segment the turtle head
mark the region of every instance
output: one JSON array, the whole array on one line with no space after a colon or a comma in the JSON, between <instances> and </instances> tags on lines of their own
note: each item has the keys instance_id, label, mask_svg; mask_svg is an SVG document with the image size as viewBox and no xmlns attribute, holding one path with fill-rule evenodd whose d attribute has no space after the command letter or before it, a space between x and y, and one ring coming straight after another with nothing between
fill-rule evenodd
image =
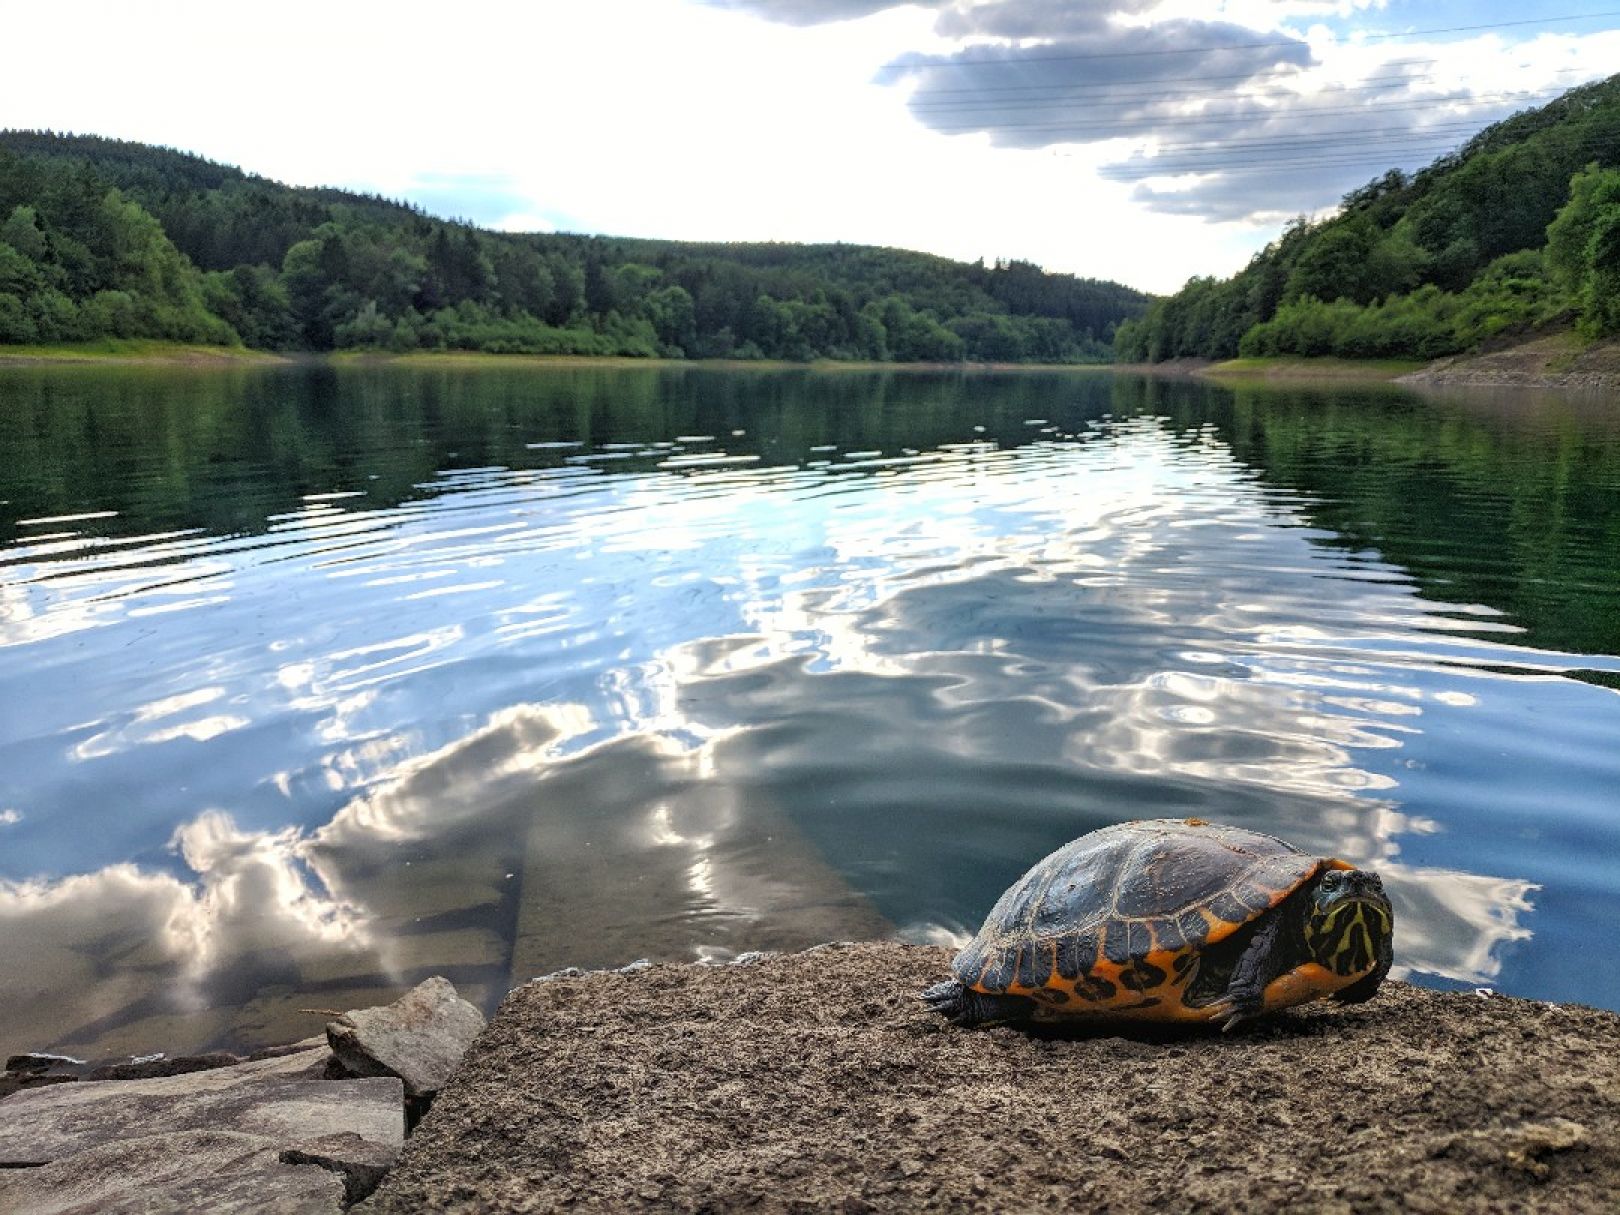
<instances>
[{"instance_id":1,"label":"turtle head","mask_svg":"<svg viewBox=\"0 0 1620 1215\"><path fill-rule=\"evenodd\" d=\"M1328 867L1319 875L1310 893L1304 930L1307 949L1315 961L1337 974L1346 976L1369 971L1388 950L1393 926L1393 912L1379 876L1371 871Z\"/></svg>"}]
</instances>

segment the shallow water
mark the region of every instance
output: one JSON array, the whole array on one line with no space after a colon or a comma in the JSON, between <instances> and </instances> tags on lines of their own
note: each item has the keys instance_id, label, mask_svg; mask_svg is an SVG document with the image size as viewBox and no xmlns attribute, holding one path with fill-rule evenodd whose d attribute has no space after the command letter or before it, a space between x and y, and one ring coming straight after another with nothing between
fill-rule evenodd
<instances>
[{"instance_id":1,"label":"shallow water","mask_svg":"<svg viewBox=\"0 0 1620 1215\"><path fill-rule=\"evenodd\" d=\"M1620 969L1606 964L1620 889L1620 401L1520 395L1421 397L1388 389L1246 390L1103 375L321 368L214 371L0 370L0 1050L52 1046L99 1053L285 1041L320 1027L302 1008L351 1006L436 972L483 1002L548 969L797 947L838 936L960 941L1023 868L1069 838L1121 818L1195 815L1255 827L1380 870L1397 903L1397 966L1413 980L1620 1007Z\"/></svg>"}]
</instances>

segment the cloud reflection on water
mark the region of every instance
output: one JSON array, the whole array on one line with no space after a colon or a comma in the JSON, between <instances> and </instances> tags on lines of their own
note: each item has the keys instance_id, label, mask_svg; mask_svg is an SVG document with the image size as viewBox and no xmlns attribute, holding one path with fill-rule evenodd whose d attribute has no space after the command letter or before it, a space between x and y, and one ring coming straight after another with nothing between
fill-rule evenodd
<instances>
[{"instance_id":1,"label":"cloud reflection on water","mask_svg":"<svg viewBox=\"0 0 1620 1215\"><path fill-rule=\"evenodd\" d=\"M481 997L562 964L615 965L641 955L694 958L898 930L918 939L956 939L1031 860L1079 833L1121 818L1195 814L1256 827L1382 870L1399 909L1401 967L1470 984L1494 979L1506 945L1528 937L1533 884L1404 859L1405 842L1435 829L1399 811L1400 758L1421 747L1435 721L1479 711L1428 634L1455 630L1397 569L1324 546L1297 498L1267 488L1206 430L1177 436L1160 418L1099 421L1080 442L1040 440L1010 452L968 443L904 471L765 467L618 477L470 471L430 506L353 515L328 504L278 525L274 546L194 559L245 601L294 587L318 601L287 599L268 643L241 628L71 735L79 765L158 747L204 749L265 722L295 736L263 751L254 787L280 809L327 806L298 825L253 826L266 810L193 804L172 837L173 871L122 863L48 880L0 883L0 971L32 975L6 1031L35 1046L73 1011L65 1042L104 1049L299 1036L295 1008L361 997L438 970ZM78 569L53 586L70 621L81 607ZM1518 651L1474 641L1473 661L1512 664ZM460 596L415 598L441 579ZM1393 636L1404 656L1366 649Z\"/></svg>"}]
</instances>

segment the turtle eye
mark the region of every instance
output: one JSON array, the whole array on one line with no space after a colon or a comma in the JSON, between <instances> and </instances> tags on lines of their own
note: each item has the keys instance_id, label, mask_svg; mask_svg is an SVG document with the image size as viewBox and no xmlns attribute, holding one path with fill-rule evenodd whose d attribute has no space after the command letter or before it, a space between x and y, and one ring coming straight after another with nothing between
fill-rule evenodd
<instances>
[{"instance_id":1,"label":"turtle eye","mask_svg":"<svg viewBox=\"0 0 1620 1215\"><path fill-rule=\"evenodd\" d=\"M1341 879L1340 871L1334 870L1329 870L1323 875L1321 883L1325 889L1334 889L1339 886Z\"/></svg>"},{"instance_id":2,"label":"turtle eye","mask_svg":"<svg viewBox=\"0 0 1620 1215\"><path fill-rule=\"evenodd\" d=\"M1381 891L1383 890L1383 883L1381 878L1378 874L1369 872L1367 876L1370 881L1371 886L1375 889Z\"/></svg>"}]
</instances>

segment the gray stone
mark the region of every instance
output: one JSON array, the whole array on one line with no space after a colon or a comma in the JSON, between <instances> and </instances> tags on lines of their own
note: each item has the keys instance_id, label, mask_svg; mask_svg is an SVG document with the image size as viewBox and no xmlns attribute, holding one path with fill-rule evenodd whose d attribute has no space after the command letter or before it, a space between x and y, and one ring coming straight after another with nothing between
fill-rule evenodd
<instances>
[{"instance_id":1,"label":"gray stone","mask_svg":"<svg viewBox=\"0 0 1620 1215\"><path fill-rule=\"evenodd\" d=\"M294 1043L264 1048L248 1055L248 1061L256 1061L289 1055L317 1049L328 1049L324 1033Z\"/></svg>"},{"instance_id":2,"label":"gray stone","mask_svg":"<svg viewBox=\"0 0 1620 1215\"><path fill-rule=\"evenodd\" d=\"M413 1098L428 1097L437 1092L451 1076L469 1045L485 1026L485 1018L477 1007L459 997L451 984L440 976L427 979L399 1000L387 1006L353 1011L327 1026L327 1038L334 1056L353 1074L361 1076L398 1076L404 1083L406 1094Z\"/></svg>"},{"instance_id":3,"label":"gray stone","mask_svg":"<svg viewBox=\"0 0 1620 1215\"><path fill-rule=\"evenodd\" d=\"M283 1163L316 1165L334 1173L343 1180L345 1188L345 1202L350 1205L362 1201L374 1191L398 1156L399 1147L380 1144L351 1133L344 1133L302 1141L282 1150L279 1157Z\"/></svg>"},{"instance_id":4,"label":"gray stone","mask_svg":"<svg viewBox=\"0 0 1620 1215\"><path fill-rule=\"evenodd\" d=\"M278 1215L330 1215L340 1210L345 1196L344 1179L320 1167L282 1163L276 1139L225 1130L193 1129L175 1133L139 1135L102 1143L38 1168L0 1170L0 1210L14 1215L155 1215L159 1212L206 1211L214 1215L248 1212L274 1212Z\"/></svg>"},{"instance_id":5,"label":"gray stone","mask_svg":"<svg viewBox=\"0 0 1620 1215\"><path fill-rule=\"evenodd\" d=\"M42 1072L61 1065L85 1067L89 1066L88 1062L71 1056L39 1052L30 1052L7 1057L4 1070L11 1072Z\"/></svg>"},{"instance_id":6,"label":"gray stone","mask_svg":"<svg viewBox=\"0 0 1620 1215\"><path fill-rule=\"evenodd\" d=\"M384 1144L400 1145L404 1135L403 1096L399 1081L386 1078L330 1081L318 1078L326 1063L327 1051L318 1049L300 1054L183 1075L116 1082L67 1084L21 1091L0 1102L0 1167L34 1166L123 1139L193 1130L219 1130L268 1137L278 1146L327 1134L352 1132Z\"/></svg>"},{"instance_id":7,"label":"gray stone","mask_svg":"<svg viewBox=\"0 0 1620 1215\"><path fill-rule=\"evenodd\" d=\"M83 1078L93 1081L117 1080L121 1081L178 1075L236 1065L244 1061L242 1057L228 1052L214 1052L206 1054L171 1056L161 1055L144 1059L98 1065Z\"/></svg>"},{"instance_id":8,"label":"gray stone","mask_svg":"<svg viewBox=\"0 0 1620 1215\"><path fill-rule=\"evenodd\" d=\"M82 1080L94 1070L94 1064L68 1056L43 1053L28 1053L8 1057L5 1072L0 1072L0 1100L20 1090Z\"/></svg>"}]
</instances>

